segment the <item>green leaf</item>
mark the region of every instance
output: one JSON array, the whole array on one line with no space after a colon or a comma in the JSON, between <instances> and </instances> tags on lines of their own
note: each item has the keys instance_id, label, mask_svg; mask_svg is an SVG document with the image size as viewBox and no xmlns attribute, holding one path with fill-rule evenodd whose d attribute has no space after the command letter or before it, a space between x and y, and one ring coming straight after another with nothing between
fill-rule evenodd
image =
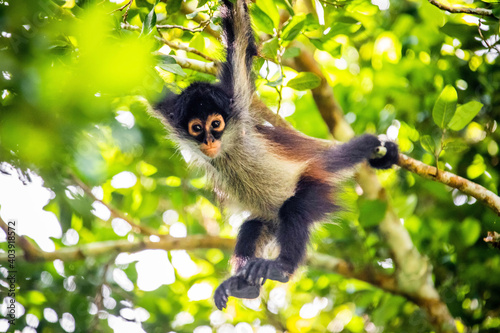
<instances>
[{"instance_id":1,"label":"green leaf","mask_svg":"<svg viewBox=\"0 0 500 333\"><path fill-rule=\"evenodd\" d=\"M275 2L281 3L286 9L290 15L291 16L293 17L295 14L294 10L289 0L278 0Z\"/></svg>"},{"instance_id":2,"label":"green leaf","mask_svg":"<svg viewBox=\"0 0 500 333\"><path fill-rule=\"evenodd\" d=\"M254 4L251 8L251 12L254 22L258 29L268 34L273 35L274 33L274 25L273 21L259 6L255 5Z\"/></svg>"},{"instance_id":3,"label":"green leaf","mask_svg":"<svg viewBox=\"0 0 500 333\"><path fill-rule=\"evenodd\" d=\"M205 5L208 1L209 0L198 0L197 8L199 8Z\"/></svg>"},{"instance_id":4,"label":"green leaf","mask_svg":"<svg viewBox=\"0 0 500 333\"><path fill-rule=\"evenodd\" d=\"M169 15L179 12L182 4L182 0L169 0L167 1L166 2L166 10Z\"/></svg>"},{"instance_id":5,"label":"green leaf","mask_svg":"<svg viewBox=\"0 0 500 333\"><path fill-rule=\"evenodd\" d=\"M171 56L167 55L161 55L157 56L157 58L161 63L170 64L175 64L177 63L175 59Z\"/></svg>"},{"instance_id":6,"label":"green leaf","mask_svg":"<svg viewBox=\"0 0 500 333\"><path fill-rule=\"evenodd\" d=\"M135 0L135 3L137 7L144 7L149 8L153 5L146 0Z\"/></svg>"},{"instance_id":7,"label":"green leaf","mask_svg":"<svg viewBox=\"0 0 500 333\"><path fill-rule=\"evenodd\" d=\"M365 227L370 227L378 225L382 220L385 216L387 207L387 203L380 200L371 200L359 199L358 205L360 214L359 219L360 224Z\"/></svg>"},{"instance_id":8,"label":"green leaf","mask_svg":"<svg viewBox=\"0 0 500 333\"><path fill-rule=\"evenodd\" d=\"M287 87L289 87L296 90L304 90L313 89L317 87L321 84L321 78L319 77L315 74L311 72L303 72L301 73L300 73L293 79L288 82Z\"/></svg>"},{"instance_id":9,"label":"green leaf","mask_svg":"<svg viewBox=\"0 0 500 333\"><path fill-rule=\"evenodd\" d=\"M279 47L279 41L277 37L275 37L263 43L261 51L261 54L267 58L276 59L277 54Z\"/></svg>"},{"instance_id":10,"label":"green leaf","mask_svg":"<svg viewBox=\"0 0 500 333\"><path fill-rule=\"evenodd\" d=\"M481 231L481 226L479 221L473 218L469 217L464 220L460 226L461 242L462 240L463 245L467 246L467 247L471 246L476 242L480 235Z\"/></svg>"},{"instance_id":11,"label":"green leaf","mask_svg":"<svg viewBox=\"0 0 500 333\"><path fill-rule=\"evenodd\" d=\"M483 104L479 102L475 101L471 101L467 103L459 106L456 111L454 115L450 121L448 127L453 130L458 131L462 129L471 122L473 118L477 115L483 106Z\"/></svg>"},{"instance_id":12,"label":"green leaf","mask_svg":"<svg viewBox=\"0 0 500 333\"><path fill-rule=\"evenodd\" d=\"M177 64L161 64L159 67L167 71L183 77L185 77L187 76L185 72L183 71L182 67Z\"/></svg>"},{"instance_id":13,"label":"green leaf","mask_svg":"<svg viewBox=\"0 0 500 333\"><path fill-rule=\"evenodd\" d=\"M434 140L431 136L427 135L420 137L420 142L423 148L427 151L433 154L435 153L436 149L436 145Z\"/></svg>"},{"instance_id":14,"label":"green leaf","mask_svg":"<svg viewBox=\"0 0 500 333\"><path fill-rule=\"evenodd\" d=\"M141 32L141 36L146 36L151 34L155 28L157 19L156 12L155 14L156 1L154 6L153 7L146 17L143 23L142 31Z\"/></svg>"},{"instance_id":15,"label":"green leaf","mask_svg":"<svg viewBox=\"0 0 500 333\"><path fill-rule=\"evenodd\" d=\"M458 38L460 38L460 40L466 39L475 34L477 34L477 26L470 26L466 24L448 22L442 27L439 30L445 34L451 37Z\"/></svg>"},{"instance_id":16,"label":"green leaf","mask_svg":"<svg viewBox=\"0 0 500 333\"><path fill-rule=\"evenodd\" d=\"M496 17L500 17L500 6L496 6L492 11L493 15Z\"/></svg>"},{"instance_id":17,"label":"green leaf","mask_svg":"<svg viewBox=\"0 0 500 333\"><path fill-rule=\"evenodd\" d=\"M398 217L403 218L405 219L411 217L414 212L417 206L418 202L418 196L414 194L409 194L411 195L394 198L394 208L396 211Z\"/></svg>"},{"instance_id":18,"label":"green leaf","mask_svg":"<svg viewBox=\"0 0 500 333\"><path fill-rule=\"evenodd\" d=\"M199 11L194 11L188 14L186 14L186 18L191 20L192 19L193 19L198 15Z\"/></svg>"},{"instance_id":19,"label":"green leaf","mask_svg":"<svg viewBox=\"0 0 500 333\"><path fill-rule=\"evenodd\" d=\"M291 41L295 39L301 31L305 23L305 18L307 18L303 15L296 15L283 29L282 34L281 36L284 41Z\"/></svg>"},{"instance_id":20,"label":"green leaf","mask_svg":"<svg viewBox=\"0 0 500 333\"><path fill-rule=\"evenodd\" d=\"M468 149L469 148L468 145L463 142L458 140L454 140L454 141L447 142L442 149L448 152L456 152L456 153L464 151Z\"/></svg>"},{"instance_id":21,"label":"green leaf","mask_svg":"<svg viewBox=\"0 0 500 333\"><path fill-rule=\"evenodd\" d=\"M280 21L280 17L278 9L274 0L257 0L256 3L260 9L266 13L273 22L273 26L274 28L278 28Z\"/></svg>"},{"instance_id":22,"label":"green leaf","mask_svg":"<svg viewBox=\"0 0 500 333\"><path fill-rule=\"evenodd\" d=\"M189 43L189 46L201 52L203 52L205 49L205 40L202 34L196 34L191 40Z\"/></svg>"},{"instance_id":23,"label":"green leaf","mask_svg":"<svg viewBox=\"0 0 500 333\"><path fill-rule=\"evenodd\" d=\"M452 118L456 110L457 100L457 93L454 87L447 85L443 90L439 96L434 106L432 113L433 118L435 122L440 128L445 129Z\"/></svg>"},{"instance_id":24,"label":"green leaf","mask_svg":"<svg viewBox=\"0 0 500 333\"><path fill-rule=\"evenodd\" d=\"M283 77L281 74L277 79L271 82L266 83L267 86L274 87L281 85L283 82Z\"/></svg>"},{"instance_id":25,"label":"green leaf","mask_svg":"<svg viewBox=\"0 0 500 333\"><path fill-rule=\"evenodd\" d=\"M296 47L291 47L286 49L283 55L283 59L293 58L298 56L301 53L300 48Z\"/></svg>"},{"instance_id":26,"label":"green leaf","mask_svg":"<svg viewBox=\"0 0 500 333\"><path fill-rule=\"evenodd\" d=\"M484 158L480 155L476 154L473 161L471 165L468 166L467 170L467 174L468 178L473 179L474 179L483 175L486 170L486 166L484 162Z\"/></svg>"}]
</instances>

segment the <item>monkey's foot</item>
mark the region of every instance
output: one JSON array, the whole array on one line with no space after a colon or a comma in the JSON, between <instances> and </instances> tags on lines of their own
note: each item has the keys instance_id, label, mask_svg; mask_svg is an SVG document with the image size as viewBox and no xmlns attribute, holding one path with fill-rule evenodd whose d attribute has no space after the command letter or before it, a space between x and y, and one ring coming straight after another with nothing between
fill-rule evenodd
<instances>
[{"instance_id":1,"label":"monkey's foot","mask_svg":"<svg viewBox=\"0 0 500 333\"><path fill-rule=\"evenodd\" d=\"M228 297L231 296L238 298L252 299L258 297L260 293L260 285L257 284L253 285L249 284L246 280L241 277L237 276L232 276L224 281L216 290L214 295L214 299L216 307L221 310L227 306Z\"/></svg>"},{"instance_id":2,"label":"monkey's foot","mask_svg":"<svg viewBox=\"0 0 500 333\"><path fill-rule=\"evenodd\" d=\"M372 158L369 159L369 164L373 167L379 169L387 169L398 162L399 154L397 145L393 142L387 141L381 143L381 146L376 147L373 152Z\"/></svg>"},{"instance_id":3,"label":"monkey's foot","mask_svg":"<svg viewBox=\"0 0 500 333\"><path fill-rule=\"evenodd\" d=\"M278 262L274 260L268 260L260 258L256 258L249 261L236 275L245 279L249 284L254 285L264 284L267 279L277 281L284 283L288 282L290 274L284 269L283 265Z\"/></svg>"}]
</instances>

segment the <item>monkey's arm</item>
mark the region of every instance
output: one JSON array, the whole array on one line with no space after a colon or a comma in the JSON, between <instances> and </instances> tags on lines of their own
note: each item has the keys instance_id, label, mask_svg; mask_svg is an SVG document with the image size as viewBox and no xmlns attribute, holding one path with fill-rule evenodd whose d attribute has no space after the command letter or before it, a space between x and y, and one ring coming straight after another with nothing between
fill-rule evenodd
<instances>
[{"instance_id":1,"label":"monkey's arm","mask_svg":"<svg viewBox=\"0 0 500 333\"><path fill-rule=\"evenodd\" d=\"M327 164L327 169L330 173L352 168L358 164L367 160L373 168L382 169L387 169L398 162L399 155L397 145L391 141L381 142L376 136L369 134L365 134L341 145L335 147L328 152L325 157Z\"/></svg>"}]
</instances>

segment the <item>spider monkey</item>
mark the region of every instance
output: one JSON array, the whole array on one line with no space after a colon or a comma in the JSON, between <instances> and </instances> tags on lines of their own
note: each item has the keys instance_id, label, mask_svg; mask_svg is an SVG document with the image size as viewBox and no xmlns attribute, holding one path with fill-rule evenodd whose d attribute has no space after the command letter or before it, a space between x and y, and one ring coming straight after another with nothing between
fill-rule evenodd
<instances>
[{"instance_id":1,"label":"spider monkey","mask_svg":"<svg viewBox=\"0 0 500 333\"><path fill-rule=\"evenodd\" d=\"M224 201L252 214L240 227L232 261L235 268L235 274L223 282L215 291L214 300L218 309L225 309L229 296L240 298L257 298L260 293L260 286L268 279L286 283L305 257L311 226L339 208L335 200L340 184L358 163L366 161L374 168L386 169L398 162L398 146L392 142L382 142L375 136L366 134L341 145L327 144L306 136L296 131L262 124L253 116L256 106L252 101L255 88L251 70L253 57L258 55L246 2L239 0L234 3L223 0L220 10L227 57L218 74L219 83L214 84L194 82L180 94L167 97L157 104L156 109L179 147L192 152L192 163L204 168L216 191ZM263 246L273 240L277 241L280 251L276 259L262 259Z\"/></svg>"}]
</instances>

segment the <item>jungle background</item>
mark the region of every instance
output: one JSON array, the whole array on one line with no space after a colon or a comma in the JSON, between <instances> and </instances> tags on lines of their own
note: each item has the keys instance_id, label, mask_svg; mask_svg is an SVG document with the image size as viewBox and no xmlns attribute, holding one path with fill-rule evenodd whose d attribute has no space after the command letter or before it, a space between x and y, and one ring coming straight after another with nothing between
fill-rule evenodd
<instances>
[{"instance_id":1,"label":"jungle background","mask_svg":"<svg viewBox=\"0 0 500 333\"><path fill-rule=\"evenodd\" d=\"M194 81L215 81L216 66L225 57L219 40L220 20L217 1L87 0L0 0L0 227L0 332L9 332L419 332L499 332L500 323L499 176L500 67L498 63L500 5L497 1L395 0L296 0L257 0L249 6L260 52L254 62L258 98L270 108L259 117L276 126L292 126L308 135L322 139L344 141L363 132L382 134L397 142L403 154L399 167L377 173L363 166L347 186L340 198L346 210L314 230L307 262L289 284L266 282L260 300L230 300L227 310L218 312L212 301L213 290L229 275L229 260L236 232L245 215L229 216L219 209L202 173L187 169L188 154L177 150L159 121L149 111L167 90L177 92ZM16 319L9 317L9 307L15 299Z\"/></svg>"}]
</instances>

